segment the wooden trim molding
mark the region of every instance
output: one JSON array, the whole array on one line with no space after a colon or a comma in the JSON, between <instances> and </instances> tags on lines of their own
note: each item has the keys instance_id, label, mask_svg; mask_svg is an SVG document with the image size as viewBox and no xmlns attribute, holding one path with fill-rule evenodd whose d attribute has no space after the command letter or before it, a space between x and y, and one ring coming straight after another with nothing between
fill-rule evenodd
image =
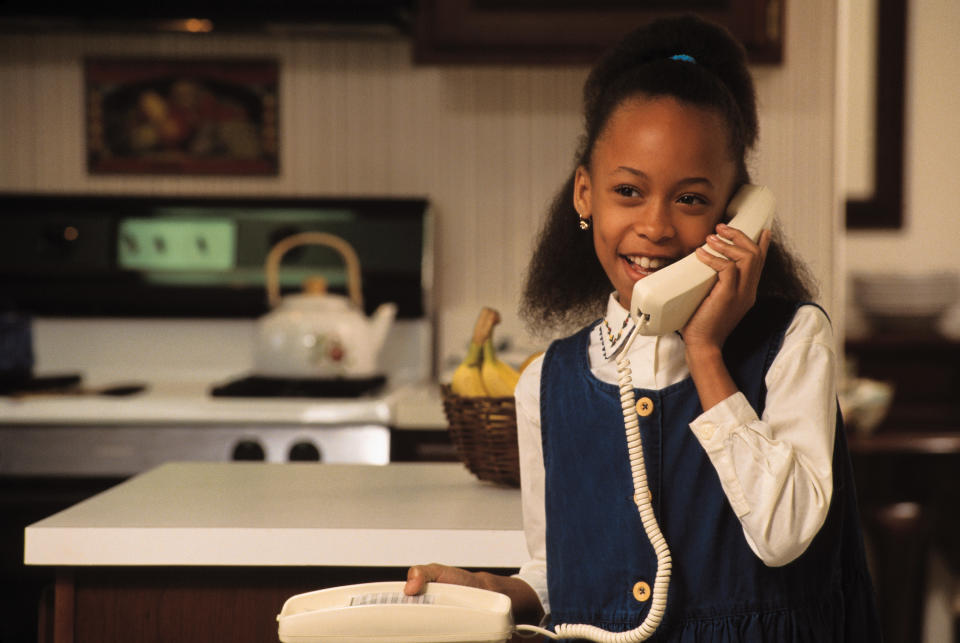
<instances>
[{"instance_id":1,"label":"wooden trim molding","mask_svg":"<svg viewBox=\"0 0 960 643\"><path fill-rule=\"evenodd\" d=\"M908 0L878 0L877 22L875 102L875 124L874 193L872 198L863 200L848 200L846 206L846 228L851 229L895 229L903 227L904 149Z\"/></svg>"},{"instance_id":2,"label":"wooden trim molding","mask_svg":"<svg viewBox=\"0 0 960 643\"><path fill-rule=\"evenodd\" d=\"M692 11L724 25L744 44L750 61L755 64L780 64L783 57L786 0L685 0L638 3L621 0L566 0L560 1L530 0L419 0L416 14L414 57L419 64L591 64L599 54L633 28L662 16Z\"/></svg>"}]
</instances>

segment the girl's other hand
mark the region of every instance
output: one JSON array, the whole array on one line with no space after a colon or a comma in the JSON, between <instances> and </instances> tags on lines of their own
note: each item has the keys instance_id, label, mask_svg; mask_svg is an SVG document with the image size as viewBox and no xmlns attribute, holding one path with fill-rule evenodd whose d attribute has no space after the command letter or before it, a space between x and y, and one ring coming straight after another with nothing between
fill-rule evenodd
<instances>
[{"instance_id":1,"label":"girl's other hand","mask_svg":"<svg viewBox=\"0 0 960 643\"><path fill-rule=\"evenodd\" d=\"M434 563L426 565L415 565L408 570L407 579L404 589L405 595L416 595L424 591L427 583L433 582L462 585L498 592L509 597L514 618L516 623L539 623L543 616L543 609L539 598L533 589L524 581L518 578L493 574L485 571L473 572L458 568Z\"/></svg>"},{"instance_id":2,"label":"girl's other hand","mask_svg":"<svg viewBox=\"0 0 960 643\"><path fill-rule=\"evenodd\" d=\"M483 581L481 575L458 568L434 563L433 564L412 566L408 571L407 579L403 592L408 595L417 595L423 591L427 583L434 582L461 585L485 589L489 589Z\"/></svg>"},{"instance_id":3,"label":"girl's other hand","mask_svg":"<svg viewBox=\"0 0 960 643\"><path fill-rule=\"evenodd\" d=\"M757 244L741 231L721 223L717 227L717 234L708 236L706 242L709 247L724 256L719 258L702 248L697 249L697 256L704 263L717 271L718 281L681 332L688 349L699 346L719 348L756 301L757 289L770 242L771 232L764 229Z\"/></svg>"}]
</instances>

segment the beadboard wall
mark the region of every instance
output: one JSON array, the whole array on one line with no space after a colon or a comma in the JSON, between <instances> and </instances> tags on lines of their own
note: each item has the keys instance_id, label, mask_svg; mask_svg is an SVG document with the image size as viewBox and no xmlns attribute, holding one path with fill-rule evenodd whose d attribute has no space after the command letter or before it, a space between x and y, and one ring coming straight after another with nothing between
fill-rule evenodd
<instances>
[{"instance_id":1,"label":"beadboard wall","mask_svg":"<svg viewBox=\"0 0 960 643\"><path fill-rule=\"evenodd\" d=\"M497 337L511 336L524 349L544 342L526 332L516 313L522 276L543 211L568 171L579 134L579 92L587 71L584 67L414 66L408 40L388 36L326 39L304 37L63 34L57 35L0 35L0 191L204 195L373 196L427 196L435 213L436 291L440 367L462 350L480 305L496 306L505 317ZM160 56L274 56L280 63L281 174L271 178L90 176L85 170L82 58L101 55ZM761 147L752 164L755 181L769 184L779 198L782 223L797 250L806 257L821 282L822 302L839 313L833 279L839 216L834 179L835 3L831 0L789 3L785 65L755 69L761 109Z\"/></svg>"}]
</instances>

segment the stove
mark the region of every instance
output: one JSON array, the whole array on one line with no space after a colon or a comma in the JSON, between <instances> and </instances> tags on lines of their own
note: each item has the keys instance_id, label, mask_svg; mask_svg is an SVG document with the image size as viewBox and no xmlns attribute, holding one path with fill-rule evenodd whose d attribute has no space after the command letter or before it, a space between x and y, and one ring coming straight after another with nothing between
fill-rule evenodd
<instances>
[{"instance_id":1,"label":"stove","mask_svg":"<svg viewBox=\"0 0 960 643\"><path fill-rule=\"evenodd\" d=\"M169 461L259 460L277 463L295 461L380 464L388 463L397 399L431 379L432 331L427 320L398 320L391 330L381 355L386 374L358 382L328 382L325 396L310 388L321 383L250 376L256 322L232 320L92 320L36 319L34 325L38 369L52 381L71 379L55 373L82 372L82 378L75 385L46 392L40 390L0 397L0 475L59 476L129 476ZM126 359L127 351L116 351L118 335L137 348L137 360ZM159 345L150 340L158 335L165 338Z\"/></svg>"},{"instance_id":2,"label":"stove","mask_svg":"<svg viewBox=\"0 0 960 643\"><path fill-rule=\"evenodd\" d=\"M260 460L275 463L298 461L381 464L389 463L391 431L398 395L433 379L435 359L431 305L432 266L427 205L423 200L268 200L0 197L11 215L0 223L0 242L12 252L0 255L0 279L18 309L31 317L35 379L74 380L60 390L16 392L0 396L0 476L131 476L168 461ZM361 259L366 308L397 299L399 311L380 354L381 374L362 380L288 380L262 377L253 370L257 318L266 311L261 268L269 244L284 235L307 230L330 231L351 241ZM330 258L312 251L290 257L293 289L303 275L317 269L335 289L344 279ZM194 231L196 243L175 257L166 252L184 240L184 230ZM29 246L39 249L35 255L13 250Z\"/></svg>"}]
</instances>

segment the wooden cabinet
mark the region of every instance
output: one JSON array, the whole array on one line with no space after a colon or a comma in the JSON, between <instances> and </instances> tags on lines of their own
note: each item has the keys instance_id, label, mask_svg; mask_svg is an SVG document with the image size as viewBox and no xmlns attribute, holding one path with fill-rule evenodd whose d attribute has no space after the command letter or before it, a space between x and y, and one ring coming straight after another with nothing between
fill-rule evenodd
<instances>
[{"instance_id":1,"label":"wooden cabinet","mask_svg":"<svg viewBox=\"0 0 960 643\"><path fill-rule=\"evenodd\" d=\"M886 429L868 436L849 435L849 442L860 513L868 542L884 638L887 643L904 643L925 640L922 630L926 603L927 574L930 552L935 550L946 564L948 572L956 578L960 575L960 514L955 510L960 504L960 426L951 430L928 432ZM960 611L955 625L960 629ZM960 643L959 635L952 640Z\"/></svg>"},{"instance_id":2,"label":"wooden cabinet","mask_svg":"<svg viewBox=\"0 0 960 643\"><path fill-rule=\"evenodd\" d=\"M38 637L38 605L45 589L54 585L54 568L24 565L24 529L30 524L80 502L121 482L119 478L41 477L14 476L2 475L0 479L0 641L35 641Z\"/></svg>"},{"instance_id":3,"label":"wooden cabinet","mask_svg":"<svg viewBox=\"0 0 960 643\"><path fill-rule=\"evenodd\" d=\"M895 388L893 402L886 420L869 436L850 434L850 449L861 514L871 545L879 606L886 642L895 643L922 640L927 566L930 550L936 550L954 576L960 574L960 514L957 510L960 500L960 342L932 335L890 334L847 341L846 352L859 376L891 382Z\"/></svg>"},{"instance_id":4,"label":"wooden cabinet","mask_svg":"<svg viewBox=\"0 0 960 643\"><path fill-rule=\"evenodd\" d=\"M773 64L782 62L785 0L686 0L678 2L655 0L641 3L627 0L419 0L417 8L414 56L419 63L464 63L589 64L606 48L632 29L656 18L685 11L696 12L725 26L743 42L752 63Z\"/></svg>"},{"instance_id":5,"label":"wooden cabinet","mask_svg":"<svg viewBox=\"0 0 960 643\"><path fill-rule=\"evenodd\" d=\"M220 641L235 643L266 643L277 641L277 616L286 599L295 594L341 585L389 580L399 581L406 577L407 567L201 567L154 566L148 567L121 567L58 568L55 592L47 594L41 607L41 625L38 643L205 643ZM470 568L502 575L516 574L517 568Z\"/></svg>"},{"instance_id":6,"label":"wooden cabinet","mask_svg":"<svg viewBox=\"0 0 960 643\"><path fill-rule=\"evenodd\" d=\"M893 400L888 416L878 430L919 431L960 431L960 342L932 335L886 334L846 342L847 358L853 361L856 374L862 377L891 382L895 387Z\"/></svg>"}]
</instances>

